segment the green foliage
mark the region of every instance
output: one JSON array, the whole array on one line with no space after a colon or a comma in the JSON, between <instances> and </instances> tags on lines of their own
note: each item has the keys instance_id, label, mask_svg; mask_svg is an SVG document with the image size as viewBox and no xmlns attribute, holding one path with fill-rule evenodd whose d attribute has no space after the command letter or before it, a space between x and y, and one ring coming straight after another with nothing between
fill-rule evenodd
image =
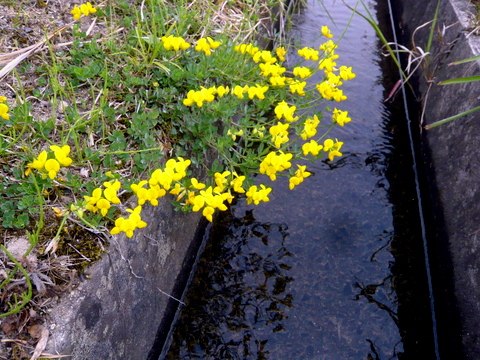
<instances>
[{"instance_id":1,"label":"green foliage","mask_svg":"<svg viewBox=\"0 0 480 360\"><path fill-rule=\"evenodd\" d=\"M96 14L107 22L115 17L116 24L108 38L90 37L74 23L72 45L58 52L51 45L42 65L36 68L38 79L29 93L50 105L50 113L34 120L31 114L35 103L21 86L16 89L19 102L9 107L9 99L0 100L0 158L2 166L0 214L2 228L25 232L31 244L29 252L46 236L48 243L41 244L45 253L63 250L70 225L96 235L100 233L107 237L124 231L129 238L135 229L146 226L140 215L142 207L147 201L155 207L160 197L173 194L176 208L185 211L200 211L212 222L214 211L224 211L235 196L243 196L250 203L268 202L271 188L264 184L254 185L256 175L262 174L265 181L274 181L278 175L289 179L291 190L311 174L300 163L295 170L290 162L340 156L341 141L326 138L332 128L350 121L347 113L334 108L328 122L321 113L309 114L310 105L345 100L339 85L355 76L346 66L337 68L334 43L327 42L322 50L302 49L314 55L301 55L306 61L294 70L283 68L285 49L265 53L251 42L238 44L228 33L209 38L213 25L200 20L192 4L185 5L148 0L142 1L134 15L128 2L110 3ZM319 84L308 84L303 80L322 69L326 78ZM136 194L138 206L126 210L125 201ZM11 309L16 310L28 296L22 296ZM202 10L209 15L213 4ZM128 23L120 33L114 29ZM207 174L197 180L192 174ZM187 45L191 45L174 50L174 46Z\"/></svg>"}]
</instances>

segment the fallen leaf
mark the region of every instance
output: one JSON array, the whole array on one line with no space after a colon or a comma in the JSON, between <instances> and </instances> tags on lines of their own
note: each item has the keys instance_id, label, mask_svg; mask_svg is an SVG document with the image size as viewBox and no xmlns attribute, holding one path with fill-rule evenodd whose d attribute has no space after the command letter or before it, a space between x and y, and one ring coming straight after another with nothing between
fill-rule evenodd
<instances>
[{"instance_id":1,"label":"fallen leaf","mask_svg":"<svg viewBox=\"0 0 480 360\"><path fill-rule=\"evenodd\" d=\"M30 360L37 360L45 349L47 344L49 333L49 332L47 328L42 326L40 337L40 339L37 344L34 352Z\"/></svg>"}]
</instances>

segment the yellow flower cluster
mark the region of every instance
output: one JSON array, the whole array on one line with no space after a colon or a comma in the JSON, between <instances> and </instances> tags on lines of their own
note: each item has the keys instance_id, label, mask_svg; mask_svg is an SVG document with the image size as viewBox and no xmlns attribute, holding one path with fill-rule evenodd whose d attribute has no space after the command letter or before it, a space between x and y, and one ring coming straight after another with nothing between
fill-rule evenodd
<instances>
[{"instance_id":1,"label":"yellow flower cluster","mask_svg":"<svg viewBox=\"0 0 480 360\"><path fill-rule=\"evenodd\" d=\"M76 4L72 11L70 12L73 16L74 21L75 20L79 19L83 16L89 16L89 15L97 12L97 9L93 7L91 3L87 2L88 3L81 4L79 8Z\"/></svg>"},{"instance_id":2,"label":"yellow flower cluster","mask_svg":"<svg viewBox=\"0 0 480 360\"><path fill-rule=\"evenodd\" d=\"M276 174L282 171L291 167L291 160L293 156L291 153L285 153L282 151L277 152L272 150L263 160L260 165L260 173L269 176L272 181L276 181Z\"/></svg>"},{"instance_id":3,"label":"yellow flower cluster","mask_svg":"<svg viewBox=\"0 0 480 360\"><path fill-rule=\"evenodd\" d=\"M232 131L230 128L227 132L227 135L231 136L232 140L235 141L236 141L237 136L241 136L245 134L244 133L243 129L238 130L236 131Z\"/></svg>"},{"instance_id":4,"label":"yellow flower cluster","mask_svg":"<svg viewBox=\"0 0 480 360\"><path fill-rule=\"evenodd\" d=\"M289 180L289 189L292 190L298 185L303 182L305 178L311 175L311 173L307 171L306 170L306 166L304 165L297 165L298 168L294 175Z\"/></svg>"},{"instance_id":5,"label":"yellow flower cluster","mask_svg":"<svg viewBox=\"0 0 480 360\"><path fill-rule=\"evenodd\" d=\"M274 110L275 113L277 118L280 119L283 117L287 122L294 122L296 121L300 118L297 116L293 117L296 110L296 106L289 106L285 101L281 101L281 102L277 104Z\"/></svg>"},{"instance_id":6,"label":"yellow flower cluster","mask_svg":"<svg viewBox=\"0 0 480 360\"><path fill-rule=\"evenodd\" d=\"M287 143L289 140L289 135L288 131L289 125L288 123L284 124L278 121L277 125L270 127L269 132L272 137L272 142L276 148L280 148L282 144Z\"/></svg>"},{"instance_id":7,"label":"yellow flower cluster","mask_svg":"<svg viewBox=\"0 0 480 360\"><path fill-rule=\"evenodd\" d=\"M251 56L252 56L259 51L259 48L255 46L252 44L242 44L234 46L234 50L243 54L247 54Z\"/></svg>"},{"instance_id":8,"label":"yellow flower cluster","mask_svg":"<svg viewBox=\"0 0 480 360\"><path fill-rule=\"evenodd\" d=\"M6 120L8 120L10 119L9 112L8 114L9 109L8 105L4 103L8 100L7 99L5 96L0 96L0 117Z\"/></svg>"},{"instance_id":9,"label":"yellow flower cluster","mask_svg":"<svg viewBox=\"0 0 480 360\"><path fill-rule=\"evenodd\" d=\"M342 111L335 108L334 108L333 112L332 117L333 122L339 124L337 125L343 126L347 123L351 121L351 119L348 115L348 111Z\"/></svg>"},{"instance_id":10,"label":"yellow flower cluster","mask_svg":"<svg viewBox=\"0 0 480 360\"><path fill-rule=\"evenodd\" d=\"M110 234L115 235L121 232L125 232L126 236L130 238L133 236L135 229L139 228L143 228L147 226L147 223L142 220L140 214L142 209L141 206L138 206L134 209L126 209L130 214L128 218L120 217L115 220L115 227L111 229Z\"/></svg>"},{"instance_id":11,"label":"yellow flower cluster","mask_svg":"<svg viewBox=\"0 0 480 360\"><path fill-rule=\"evenodd\" d=\"M246 194L247 200L246 198L247 204L255 203L254 204L258 206L260 202L267 202L270 200L268 196L272 190L272 188L267 188L265 185L261 184L260 187L254 185L250 187Z\"/></svg>"},{"instance_id":12,"label":"yellow flower cluster","mask_svg":"<svg viewBox=\"0 0 480 360\"><path fill-rule=\"evenodd\" d=\"M332 38L333 36L330 31L331 30L327 27L329 26L322 26L321 29L322 35L328 38Z\"/></svg>"},{"instance_id":13,"label":"yellow flower cluster","mask_svg":"<svg viewBox=\"0 0 480 360\"><path fill-rule=\"evenodd\" d=\"M182 37L176 37L172 35L168 35L170 36L162 36L161 40L165 49L170 51L171 50L175 51L184 50L188 49L191 45L185 41Z\"/></svg>"},{"instance_id":14,"label":"yellow flower cluster","mask_svg":"<svg viewBox=\"0 0 480 360\"><path fill-rule=\"evenodd\" d=\"M217 48L222 44L218 41L214 41L211 37L206 37L208 38L203 38L199 39L195 48L196 51L202 51L208 56L210 56L213 50Z\"/></svg>"},{"instance_id":15,"label":"yellow flower cluster","mask_svg":"<svg viewBox=\"0 0 480 360\"><path fill-rule=\"evenodd\" d=\"M295 67L293 70L293 74L296 76L298 76L303 79L310 77L312 73L310 69L307 67Z\"/></svg>"},{"instance_id":16,"label":"yellow flower cluster","mask_svg":"<svg viewBox=\"0 0 480 360\"><path fill-rule=\"evenodd\" d=\"M32 162L27 164L27 169L24 174L27 176L31 173L33 169L39 170L43 178L47 178L47 176L52 180L56 177L62 166L66 167L72 164L72 159L68 156L70 152L70 146L66 145L60 147L53 144L50 148L51 152L43 151ZM51 156L53 151L53 157Z\"/></svg>"},{"instance_id":17,"label":"yellow flower cluster","mask_svg":"<svg viewBox=\"0 0 480 360\"><path fill-rule=\"evenodd\" d=\"M187 106L191 106L191 105L195 104L199 107L202 107L204 102L211 102L215 100L215 95L221 98L230 92L230 88L222 86L206 88L202 87L200 90L191 90L187 93L187 97L183 100L183 104Z\"/></svg>"},{"instance_id":18,"label":"yellow flower cluster","mask_svg":"<svg viewBox=\"0 0 480 360\"><path fill-rule=\"evenodd\" d=\"M234 197L231 192L232 190L237 193L245 193L245 189L243 187L243 183L246 177L244 176L240 176L235 172L225 171L221 173L217 172L214 175L214 182L216 186L212 186L206 187L206 185L198 182L195 178L191 178L191 185L188 189L184 189L183 192L188 194L185 204L191 206L192 206L192 211L197 212L202 210L202 214L207 220L212 221L215 210L225 211L227 208L225 201L231 203Z\"/></svg>"},{"instance_id":19,"label":"yellow flower cluster","mask_svg":"<svg viewBox=\"0 0 480 360\"><path fill-rule=\"evenodd\" d=\"M278 64L262 63L260 63L259 66L261 75L267 77L271 76L274 77L278 77L282 75L286 70L286 68Z\"/></svg>"},{"instance_id":20,"label":"yellow flower cluster","mask_svg":"<svg viewBox=\"0 0 480 360\"><path fill-rule=\"evenodd\" d=\"M101 216L106 216L112 204L119 204L120 200L117 195L118 192L122 184L117 180L110 182L103 182L105 189L99 188L94 189L91 196L84 196L85 204L85 209L91 211L95 213L100 210Z\"/></svg>"},{"instance_id":21,"label":"yellow flower cluster","mask_svg":"<svg viewBox=\"0 0 480 360\"><path fill-rule=\"evenodd\" d=\"M328 156L330 161L333 161L334 157L337 156L339 157L343 155L340 151L340 150L343 144L343 142L339 142L338 140L333 141L332 139L325 139L323 147L324 151L329 152Z\"/></svg>"},{"instance_id":22,"label":"yellow flower cluster","mask_svg":"<svg viewBox=\"0 0 480 360\"><path fill-rule=\"evenodd\" d=\"M309 138L314 137L317 133L317 128L320 123L320 121L317 116L318 115L314 115L313 118L308 118L305 120L304 127L300 135L303 140L307 140Z\"/></svg>"},{"instance_id":23,"label":"yellow flower cluster","mask_svg":"<svg viewBox=\"0 0 480 360\"><path fill-rule=\"evenodd\" d=\"M317 141L315 140L311 140L308 142L303 144L302 146L302 150L304 155L312 154L313 156L317 156L323 148L323 145L319 145Z\"/></svg>"}]
</instances>

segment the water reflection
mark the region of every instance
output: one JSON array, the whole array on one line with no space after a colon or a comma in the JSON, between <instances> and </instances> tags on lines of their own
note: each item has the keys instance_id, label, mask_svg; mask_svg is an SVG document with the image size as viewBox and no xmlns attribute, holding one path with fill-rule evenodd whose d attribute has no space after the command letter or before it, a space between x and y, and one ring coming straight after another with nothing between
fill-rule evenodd
<instances>
[{"instance_id":1,"label":"water reflection","mask_svg":"<svg viewBox=\"0 0 480 360\"><path fill-rule=\"evenodd\" d=\"M241 218L227 217L222 223L212 226L211 233L212 242L207 245L197 273L189 290L188 299L196 305L187 304L176 331L184 336L180 344L173 343L166 359L267 359L269 352L266 348L268 333L283 331L287 308L293 307L293 296L288 290L289 284L294 280L289 274L291 253L284 244L288 236L287 226L283 224L263 223L256 221L251 210Z\"/></svg>"},{"instance_id":2,"label":"water reflection","mask_svg":"<svg viewBox=\"0 0 480 360\"><path fill-rule=\"evenodd\" d=\"M381 86L383 77L379 64L379 41L374 32L363 20L354 18L338 50L344 64L354 65L358 78L345 84L345 92L353 95L342 104L342 110L348 110L355 121L342 128L336 128L330 135L345 141L344 156L333 162L325 161L306 165L313 174L300 187L288 192L288 180L281 178L275 181L270 203L257 206L238 205L225 221L232 226L216 226L198 270L194 287L187 295L188 305L184 311L167 359L244 359L297 360L430 359L428 332L421 300L429 295L416 290L423 289L421 242L416 241L418 221L415 210L416 203L406 185L411 179L411 164L406 156L407 138L402 136L402 119L394 119L383 103L385 89ZM309 1L309 8L292 33L299 43L314 47L319 45L319 24L328 24L329 18L317 1ZM342 13L341 3L334 0L322 0L323 5L335 10L336 29L344 29L350 20L350 12ZM352 5L356 0L344 0Z\"/></svg>"}]
</instances>

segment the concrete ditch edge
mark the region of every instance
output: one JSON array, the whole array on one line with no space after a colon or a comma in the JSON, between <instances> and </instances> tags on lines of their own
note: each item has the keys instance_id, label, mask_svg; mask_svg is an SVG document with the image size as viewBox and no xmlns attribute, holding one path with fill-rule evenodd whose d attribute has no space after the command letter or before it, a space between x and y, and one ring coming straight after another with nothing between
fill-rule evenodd
<instances>
[{"instance_id":1,"label":"concrete ditch edge","mask_svg":"<svg viewBox=\"0 0 480 360\"><path fill-rule=\"evenodd\" d=\"M131 239L121 236L114 236L106 255L89 269L90 278L85 281L76 289L62 298L58 305L51 310L47 324L51 334L46 352L56 354L71 355L71 359L113 359L146 360L152 348L158 328L166 314L166 310L171 299L167 294L177 297L181 296L175 288L176 282L182 271L189 271L190 262L195 256L202 236L203 220L198 213L183 214L174 210L168 199L163 199L158 207L146 207L141 214L149 226L136 232Z\"/></svg>"},{"instance_id":2,"label":"concrete ditch edge","mask_svg":"<svg viewBox=\"0 0 480 360\"><path fill-rule=\"evenodd\" d=\"M480 196L479 188L480 170L480 140L480 111L430 130L419 130L423 149L423 160L430 185L426 194L430 199L433 221L427 229L430 234L430 247L441 273L452 271L454 302L444 301L443 297L448 297L447 288L437 279L437 300L447 308L441 311L453 313L458 310L459 318L458 335L451 329L451 335L458 338L461 348L454 359L478 359L480 355ZM480 65L478 61L450 67L450 63L480 54L480 37L471 31L479 24L475 17L475 10L468 0L441 0L436 33L432 45L430 66L423 71L419 80L420 93L427 98L423 126L427 125L470 109L480 105L478 82L444 86L437 85L439 81L480 74ZM398 26L409 40L416 28L415 43L424 49L428 39L430 25L417 29L434 18L437 0L396 0L398 8L396 15L399 21ZM456 328L447 321L439 322L439 331L446 327ZM443 240L446 244L447 256L437 249ZM440 346L446 346L440 335ZM426 78L432 81L430 90Z\"/></svg>"}]
</instances>

